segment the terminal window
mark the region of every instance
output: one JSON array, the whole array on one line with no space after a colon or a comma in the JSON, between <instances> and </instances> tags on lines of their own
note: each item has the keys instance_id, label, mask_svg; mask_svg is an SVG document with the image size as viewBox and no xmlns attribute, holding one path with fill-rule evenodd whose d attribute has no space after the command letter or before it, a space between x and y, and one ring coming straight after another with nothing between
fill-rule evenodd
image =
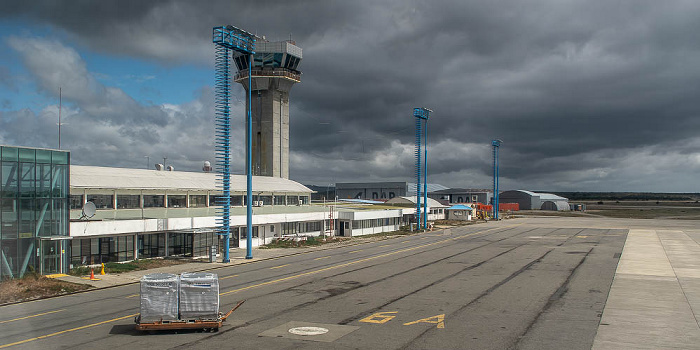
<instances>
[{"instance_id":1,"label":"terminal window","mask_svg":"<svg viewBox=\"0 0 700 350\"><path fill-rule=\"evenodd\" d=\"M144 195L143 198L144 203L143 204L144 208L155 207L164 207L164 196L162 195Z\"/></svg>"},{"instance_id":2,"label":"terminal window","mask_svg":"<svg viewBox=\"0 0 700 350\"><path fill-rule=\"evenodd\" d=\"M186 202L186 195L169 195L168 198L168 207L171 208L182 208L187 207Z\"/></svg>"},{"instance_id":3,"label":"terminal window","mask_svg":"<svg viewBox=\"0 0 700 350\"><path fill-rule=\"evenodd\" d=\"M120 209L135 209L140 208L140 195L117 195L117 208Z\"/></svg>"},{"instance_id":4,"label":"terminal window","mask_svg":"<svg viewBox=\"0 0 700 350\"><path fill-rule=\"evenodd\" d=\"M93 194L95 195L88 195L87 197L87 201L92 202L94 203L97 209L114 209L113 202L113 195Z\"/></svg>"},{"instance_id":5,"label":"terminal window","mask_svg":"<svg viewBox=\"0 0 700 350\"><path fill-rule=\"evenodd\" d=\"M205 207L206 205L206 195L190 195L190 202L189 200L190 207Z\"/></svg>"},{"instance_id":6,"label":"terminal window","mask_svg":"<svg viewBox=\"0 0 700 350\"><path fill-rule=\"evenodd\" d=\"M70 195L70 209L82 209L84 204L83 199L83 195Z\"/></svg>"}]
</instances>

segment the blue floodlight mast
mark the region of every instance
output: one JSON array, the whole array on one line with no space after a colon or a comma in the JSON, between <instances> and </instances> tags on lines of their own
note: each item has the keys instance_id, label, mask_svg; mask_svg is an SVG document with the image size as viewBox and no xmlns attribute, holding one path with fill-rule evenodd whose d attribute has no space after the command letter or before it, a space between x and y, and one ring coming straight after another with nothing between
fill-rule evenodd
<instances>
[{"instance_id":1,"label":"blue floodlight mast","mask_svg":"<svg viewBox=\"0 0 700 350\"><path fill-rule=\"evenodd\" d=\"M416 169L416 215L417 229L423 228L424 230L427 226L427 123L431 110L424 108L414 108L414 116L416 119L416 143L415 147ZM425 150L423 162L423 170L421 167L421 139L425 139ZM421 175L423 175L423 197L423 211L421 214ZM422 121L425 121L425 128L422 128Z\"/></svg>"},{"instance_id":2,"label":"blue floodlight mast","mask_svg":"<svg viewBox=\"0 0 700 350\"><path fill-rule=\"evenodd\" d=\"M215 117L216 136L217 184L222 190L222 194L219 198L218 203L221 207L218 212L222 218L217 220L220 227L219 232L224 238L223 262L229 262L230 208L230 137L231 133L230 118L230 87L231 83L230 68L231 51L236 51L250 56L250 63L255 52L255 35L229 25L213 27L213 41L215 45ZM251 147L251 113L250 106L247 111L248 129L248 137L246 165L247 171L247 248L246 259L252 259L252 240L251 236L252 216L251 198L252 194ZM250 87L251 66L249 63L248 68L249 85ZM251 98L249 90L248 95L249 103Z\"/></svg>"},{"instance_id":3,"label":"blue floodlight mast","mask_svg":"<svg viewBox=\"0 0 700 350\"><path fill-rule=\"evenodd\" d=\"M493 155L493 186L494 190L493 211L493 217L496 221L500 218L498 216L499 212L499 165L498 158L499 148L502 141L497 139L492 141Z\"/></svg>"}]
</instances>

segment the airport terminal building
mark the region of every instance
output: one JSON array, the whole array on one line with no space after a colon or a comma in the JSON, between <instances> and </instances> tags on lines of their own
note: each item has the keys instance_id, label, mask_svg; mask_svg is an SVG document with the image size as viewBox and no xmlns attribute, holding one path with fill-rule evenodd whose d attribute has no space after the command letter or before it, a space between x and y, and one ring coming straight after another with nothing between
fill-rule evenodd
<instances>
[{"instance_id":1,"label":"airport terminal building","mask_svg":"<svg viewBox=\"0 0 700 350\"><path fill-rule=\"evenodd\" d=\"M198 257L207 255L210 246L222 246L217 230L216 196L220 193L216 187L215 173L166 171L86 166L72 166L70 170L71 181L70 186L70 262L73 266L114 261L125 261L141 258L175 256ZM253 221L252 246L259 246L284 236L307 235L311 236L328 235L353 236L393 231L406 224L415 212L415 208L375 209L369 204L350 203L334 206L315 205L310 203L311 190L295 181L279 177L253 176ZM233 249L246 246L246 179L244 175L231 175L231 224L230 245ZM88 201L96 205L95 215L87 218L82 209Z\"/></svg>"},{"instance_id":2,"label":"airport terminal building","mask_svg":"<svg viewBox=\"0 0 700 350\"><path fill-rule=\"evenodd\" d=\"M211 246L223 247L218 231L216 199L220 192L216 185L216 174L210 173L70 165L70 151L1 146L1 156L0 278L18 278L30 271L46 274L67 272L73 266L126 261L142 258L175 256L192 257L208 256ZM313 236L326 235L354 236L394 231L413 220L416 208L407 206L383 207L360 203L337 203L333 206L310 203L311 190L295 181L279 177L253 176L253 215L252 246L264 245L277 238L301 235ZM231 175L231 211L230 248L246 247L246 176ZM444 218L442 208L431 208L430 220ZM94 210L84 210L94 204Z\"/></svg>"},{"instance_id":3,"label":"airport terminal building","mask_svg":"<svg viewBox=\"0 0 700 350\"><path fill-rule=\"evenodd\" d=\"M31 271L46 274L64 271L68 265L67 255L69 238L68 206L70 153L65 151L4 146L0 146L0 214L0 279L20 277Z\"/></svg>"}]
</instances>

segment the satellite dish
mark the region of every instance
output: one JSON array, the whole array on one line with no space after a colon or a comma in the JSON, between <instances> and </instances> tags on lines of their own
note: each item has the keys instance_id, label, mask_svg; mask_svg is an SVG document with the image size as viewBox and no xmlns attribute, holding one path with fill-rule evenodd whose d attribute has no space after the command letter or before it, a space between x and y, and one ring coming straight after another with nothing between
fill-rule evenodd
<instances>
[{"instance_id":1,"label":"satellite dish","mask_svg":"<svg viewBox=\"0 0 700 350\"><path fill-rule=\"evenodd\" d=\"M163 164L158 163L156 164L155 165L155 169L159 171L162 171L164 167Z\"/></svg>"},{"instance_id":2,"label":"satellite dish","mask_svg":"<svg viewBox=\"0 0 700 350\"><path fill-rule=\"evenodd\" d=\"M167 171L174 171L174 167L172 166L167 166Z\"/></svg>"},{"instance_id":3,"label":"satellite dish","mask_svg":"<svg viewBox=\"0 0 700 350\"><path fill-rule=\"evenodd\" d=\"M90 201L87 201L83 207L82 211L82 215L81 219L86 219L90 218L94 216L96 212L96 207L94 203Z\"/></svg>"}]
</instances>

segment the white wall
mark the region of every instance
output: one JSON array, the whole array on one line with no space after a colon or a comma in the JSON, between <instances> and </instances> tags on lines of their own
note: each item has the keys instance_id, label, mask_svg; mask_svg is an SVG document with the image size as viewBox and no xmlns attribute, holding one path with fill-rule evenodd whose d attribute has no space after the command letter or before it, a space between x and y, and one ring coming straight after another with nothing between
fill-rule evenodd
<instances>
[{"instance_id":1,"label":"white wall","mask_svg":"<svg viewBox=\"0 0 700 350\"><path fill-rule=\"evenodd\" d=\"M70 222L70 236L77 237L97 236L130 233L154 232L170 230L181 230L216 227L216 217L193 217L191 218L147 219ZM314 213L297 213L279 214L253 215L253 225L268 225L284 222L311 221L319 221L327 219L328 212L316 212ZM246 216L231 216L231 226L246 226ZM275 230L280 230L277 226ZM274 235L269 232L269 236Z\"/></svg>"}]
</instances>

